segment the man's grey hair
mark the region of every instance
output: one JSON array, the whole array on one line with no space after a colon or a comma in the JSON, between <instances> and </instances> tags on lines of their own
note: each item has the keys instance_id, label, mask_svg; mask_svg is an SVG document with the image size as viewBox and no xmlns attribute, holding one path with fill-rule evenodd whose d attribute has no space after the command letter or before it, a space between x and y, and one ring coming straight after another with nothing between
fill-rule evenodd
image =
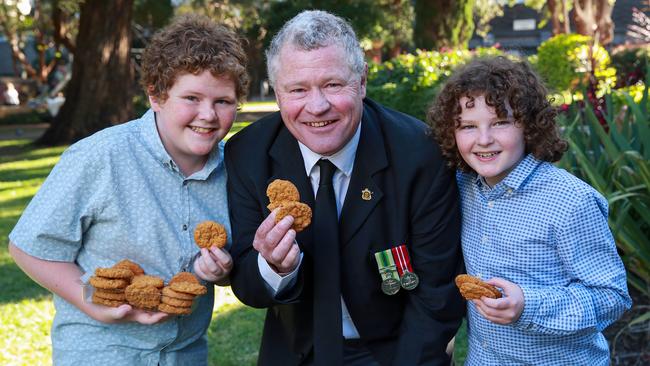
<instances>
[{"instance_id":1,"label":"man's grey hair","mask_svg":"<svg viewBox=\"0 0 650 366\"><path fill-rule=\"evenodd\" d=\"M329 46L334 44L338 45L343 49L347 63L354 74L360 77L365 69L364 55L354 31L349 23L343 19L327 12L318 10L311 10L302 12L287 22L275 36L266 52L267 64L267 70L271 86L275 86L276 76L280 53L283 47L290 45L299 50L309 51Z\"/></svg>"}]
</instances>

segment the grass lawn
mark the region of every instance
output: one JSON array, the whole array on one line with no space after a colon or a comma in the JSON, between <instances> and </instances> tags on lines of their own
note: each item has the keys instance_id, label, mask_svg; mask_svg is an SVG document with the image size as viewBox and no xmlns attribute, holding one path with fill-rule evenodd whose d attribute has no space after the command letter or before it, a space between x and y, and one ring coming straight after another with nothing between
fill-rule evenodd
<instances>
[{"instance_id":1,"label":"grass lawn","mask_svg":"<svg viewBox=\"0 0 650 366\"><path fill-rule=\"evenodd\" d=\"M65 147L45 148L36 148L27 140L0 140L0 290L0 365L51 365L51 346L49 334L54 311L50 293L29 279L13 262L7 251L8 235L26 206L38 189L47 175L59 158ZM264 317L264 311L247 307L241 304L232 294L229 288L217 288L212 321L208 331L210 348L209 359L210 365L255 365ZM463 326L456 341L456 360L463 362L466 351L465 330ZM244 127L247 123L238 123L233 128L233 133Z\"/></svg>"}]
</instances>

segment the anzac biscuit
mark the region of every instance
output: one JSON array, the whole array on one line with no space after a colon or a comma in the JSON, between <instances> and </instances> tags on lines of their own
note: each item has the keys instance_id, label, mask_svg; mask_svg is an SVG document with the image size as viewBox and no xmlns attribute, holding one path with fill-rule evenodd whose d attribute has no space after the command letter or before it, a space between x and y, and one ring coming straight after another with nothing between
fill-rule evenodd
<instances>
[{"instance_id":1,"label":"anzac biscuit","mask_svg":"<svg viewBox=\"0 0 650 366\"><path fill-rule=\"evenodd\" d=\"M160 304L161 296L161 292L159 288L152 286L135 286L132 284L125 289L125 293L128 303L138 308L147 309L154 309Z\"/></svg>"},{"instance_id":2,"label":"anzac biscuit","mask_svg":"<svg viewBox=\"0 0 650 366\"><path fill-rule=\"evenodd\" d=\"M268 185L266 192L268 198L271 204L272 203L290 201L300 201L300 197L299 192L295 185L291 182L287 180L276 179Z\"/></svg>"},{"instance_id":3,"label":"anzac biscuit","mask_svg":"<svg viewBox=\"0 0 650 366\"><path fill-rule=\"evenodd\" d=\"M195 295L175 291L169 287L167 286L162 289L162 295L164 296L173 298L181 300L193 300L195 297Z\"/></svg>"},{"instance_id":4,"label":"anzac biscuit","mask_svg":"<svg viewBox=\"0 0 650 366\"><path fill-rule=\"evenodd\" d=\"M207 288L203 285L186 282L177 282L169 284L169 287L173 290L179 292L196 295L203 295L207 292Z\"/></svg>"},{"instance_id":5,"label":"anzac biscuit","mask_svg":"<svg viewBox=\"0 0 650 366\"><path fill-rule=\"evenodd\" d=\"M270 210L268 211L272 211L276 208L281 206L285 201L282 201L278 202L270 202L267 206L267 208Z\"/></svg>"},{"instance_id":6,"label":"anzac biscuit","mask_svg":"<svg viewBox=\"0 0 650 366\"><path fill-rule=\"evenodd\" d=\"M468 300L479 299L483 296L494 298L500 298L502 295L500 291L495 287L483 281L476 277L464 274L456 277L455 282L463 297Z\"/></svg>"},{"instance_id":7,"label":"anzac biscuit","mask_svg":"<svg viewBox=\"0 0 650 366\"><path fill-rule=\"evenodd\" d=\"M164 282L162 278L156 276L150 275L140 275L134 277L131 282L131 285L135 285L137 287L143 287L152 286L158 288L164 287Z\"/></svg>"},{"instance_id":8,"label":"anzac biscuit","mask_svg":"<svg viewBox=\"0 0 650 366\"><path fill-rule=\"evenodd\" d=\"M92 298L92 302L96 304L112 307L118 307L123 304L125 304L125 302L124 301L105 299L100 297L95 294L93 294Z\"/></svg>"},{"instance_id":9,"label":"anzac biscuit","mask_svg":"<svg viewBox=\"0 0 650 366\"><path fill-rule=\"evenodd\" d=\"M161 303L158 307L158 310L169 314L180 315L187 315L191 313L191 307L178 307L170 305L165 303Z\"/></svg>"},{"instance_id":10,"label":"anzac biscuit","mask_svg":"<svg viewBox=\"0 0 650 366\"><path fill-rule=\"evenodd\" d=\"M199 280L191 273L189 272L180 272L176 274L170 279L169 284L171 284L177 282L186 282L199 284Z\"/></svg>"},{"instance_id":11,"label":"anzac biscuit","mask_svg":"<svg viewBox=\"0 0 650 366\"><path fill-rule=\"evenodd\" d=\"M194 231L195 244L201 248L208 248L215 246L222 249L227 243L227 234L225 228L220 224L213 221L204 221L197 225Z\"/></svg>"},{"instance_id":12,"label":"anzac biscuit","mask_svg":"<svg viewBox=\"0 0 650 366\"><path fill-rule=\"evenodd\" d=\"M89 279L89 283L95 288L108 289L123 289L130 284L129 283L128 280L122 279L113 279L95 276L91 276Z\"/></svg>"},{"instance_id":13,"label":"anzac biscuit","mask_svg":"<svg viewBox=\"0 0 650 366\"><path fill-rule=\"evenodd\" d=\"M139 275L143 275L145 273L143 269L138 264L131 261L127 259L125 259L113 265L113 268L125 268L131 271L135 276Z\"/></svg>"},{"instance_id":14,"label":"anzac biscuit","mask_svg":"<svg viewBox=\"0 0 650 366\"><path fill-rule=\"evenodd\" d=\"M192 300L185 300L177 299L172 297L164 296L163 294L161 301L163 303L174 306L179 307L191 307L193 302Z\"/></svg>"},{"instance_id":15,"label":"anzac biscuit","mask_svg":"<svg viewBox=\"0 0 650 366\"><path fill-rule=\"evenodd\" d=\"M94 296L100 297L100 298L109 300L120 301L125 301L126 297L124 291L118 292L108 292L99 289L94 292Z\"/></svg>"},{"instance_id":16,"label":"anzac biscuit","mask_svg":"<svg viewBox=\"0 0 650 366\"><path fill-rule=\"evenodd\" d=\"M311 208L307 205L303 203L299 202L283 202L280 207L276 214L275 220L276 224L281 221L284 217L289 215L293 217L294 221L291 228L298 232L304 230L311 222L312 212Z\"/></svg>"},{"instance_id":17,"label":"anzac biscuit","mask_svg":"<svg viewBox=\"0 0 650 366\"><path fill-rule=\"evenodd\" d=\"M112 267L114 268L96 268L95 275L101 277L115 279L125 279L129 280L135 275L131 270L124 268L118 268Z\"/></svg>"}]
</instances>

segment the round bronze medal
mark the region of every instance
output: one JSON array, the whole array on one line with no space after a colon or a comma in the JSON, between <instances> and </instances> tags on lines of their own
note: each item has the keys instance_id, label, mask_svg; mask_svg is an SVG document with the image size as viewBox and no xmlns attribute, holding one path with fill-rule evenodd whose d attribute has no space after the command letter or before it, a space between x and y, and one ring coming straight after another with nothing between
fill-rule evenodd
<instances>
[{"instance_id":1,"label":"round bronze medal","mask_svg":"<svg viewBox=\"0 0 650 366\"><path fill-rule=\"evenodd\" d=\"M397 280L393 278L388 278L383 281L381 285L381 288L384 293L388 295L393 295L397 293L400 289L400 282Z\"/></svg>"},{"instance_id":2,"label":"round bronze medal","mask_svg":"<svg viewBox=\"0 0 650 366\"><path fill-rule=\"evenodd\" d=\"M411 290L415 289L418 285L419 283L419 279L417 275L415 273L411 272L405 271L402 276L400 281L401 283L401 287L402 287L406 290Z\"/></svg>"}]
</instances>

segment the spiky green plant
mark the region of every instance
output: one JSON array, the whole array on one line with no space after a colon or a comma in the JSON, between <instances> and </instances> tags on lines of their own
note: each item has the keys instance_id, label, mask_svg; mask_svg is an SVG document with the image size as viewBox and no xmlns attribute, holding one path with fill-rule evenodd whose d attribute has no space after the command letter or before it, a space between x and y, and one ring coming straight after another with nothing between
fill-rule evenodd
<instances>
[{"instance_id":1,"label":"spiky green plant","mask_svg":"<svg viewBox=\"0 0 650 366\"><path fill-rule=\"evenodd\" d=\"M619 248L628 273L628 283L647 295L650 295L650 118L648 99L648 87L650 80L646 80L641 101L637 103L628 93L622 96L623 103L614 103L611 95L606 95L606 111L604 115L605 124L601 124L595 114L592 106L588 104L583 108L576 106L572 107L567 115L560 116L560 123L565 125L565 135L571 148L559 165L575 174L593 186L607 198L610 206L609 221L616 243Z\"/></svg>"}]
</instances>

